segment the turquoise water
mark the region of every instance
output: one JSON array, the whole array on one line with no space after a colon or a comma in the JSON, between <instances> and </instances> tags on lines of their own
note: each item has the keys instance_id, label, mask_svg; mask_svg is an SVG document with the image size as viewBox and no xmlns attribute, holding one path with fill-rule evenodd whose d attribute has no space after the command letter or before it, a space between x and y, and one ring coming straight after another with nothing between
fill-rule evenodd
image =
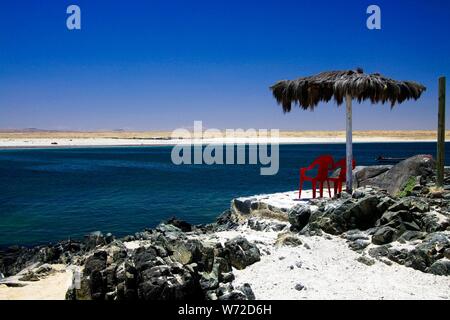
<instances>
[{"instance_id":1,"label":"turquoise water","mask_svg":"<svg viewBox=\"0 0 450 320\"><path fill-rule=\"evenodd\" d=\"M16 244L31 245L53 242L69 238L79 238L92 231L99 230L121 236L139 231L146 227L153 227L161 221L175 215L192 223L212 223L220 213L229 207L230 201L233 197L296 190L298 182L298 168L307 165L317 156L330 153L337 158L345 156L345 146L341 144L324 145L280 145L280 172L274 176L261 176L257 165L174 166L170 159L171 147L145 147L50 149L28 149L0 150L0 246ZM357 162L362 165L376 164L374 159L378 156L405 157L420 153L435 154L436 145L432 143L375 143L371 144L354 144L354 151ZM450 158L450 145L447 145L447 162Z\"/></svg>"}]
</instances>

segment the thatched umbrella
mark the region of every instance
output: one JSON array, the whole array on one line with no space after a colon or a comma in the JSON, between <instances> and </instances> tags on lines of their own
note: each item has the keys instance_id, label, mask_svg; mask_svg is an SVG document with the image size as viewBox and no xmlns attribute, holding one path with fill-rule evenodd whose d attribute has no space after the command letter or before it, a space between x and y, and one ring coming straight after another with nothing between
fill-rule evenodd
<instances>
[{"instance_id":1,"label":"thatched umbrella","mask_svg":"<svg viewBox=\"0 0 450 320\"><path fill-rule=\"evenodd\" d=\"M290 112L293 104L305 110L313 110L321 101L328 102L333 98L339 106L346 100L347 119L346 122L346 160L347 168L351 168L353 156L352 151L352 100L355 99L359 102L369 100L373 103L384 103L389 102L392 108L395 104L399 104L407 100L412 99L417 100L426 89L424 86L418 83L409 81L398 81L387 78L379 74L365 74L361 68L356 70L324 72L313 76L290 80L280 81L271 87L273 94L277 101L282 107L284 112ZM352 193L352 170L347 170L346 185L347 192Z\"/></svg>"}]
</instances>

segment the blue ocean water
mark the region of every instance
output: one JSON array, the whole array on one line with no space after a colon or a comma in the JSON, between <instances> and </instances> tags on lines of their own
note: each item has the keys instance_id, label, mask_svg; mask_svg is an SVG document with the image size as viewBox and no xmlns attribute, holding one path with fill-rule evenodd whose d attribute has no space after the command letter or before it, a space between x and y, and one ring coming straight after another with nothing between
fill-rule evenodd
<instances>
[{"instance_id":1,"label":"blue ocean water","mask_svg":"<svg viewBox=\"0 0 450 320\"><path fill-rule=\"evenodd\" d=\"M139 231L146 227L153 227L163 220L175 216L194 224L213 222L218 215L229 207L231 198L250 195L296 190L298 185L298 168L307 165L316 157L323 154L331 154L337 159L345 156L345 146L341 144L315 145L280 145L280 170L276 176L261 176L259 165L187 165L177 166L171 163L171 147L128 147L102 148L10 149L0 150L0 246L17 244L24 245L35 245L72 238L80 238L87 233L97 230L121 236ZM421 153L435 155L436 143L369 143L354 145L355 158L359 165L376 164L375 158L381 155L393 157L406 157ZM450 159L450 144L447 144L447 166Z\"/></svg>"}]
</instances>

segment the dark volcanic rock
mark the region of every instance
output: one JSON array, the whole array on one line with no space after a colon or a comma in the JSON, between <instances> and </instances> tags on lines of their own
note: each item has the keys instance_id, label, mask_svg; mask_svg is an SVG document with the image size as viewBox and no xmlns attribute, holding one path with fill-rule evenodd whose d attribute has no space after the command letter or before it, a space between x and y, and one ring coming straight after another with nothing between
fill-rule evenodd
<instances>
[{"instance_id":1,"label":"dark volcanic rock","mask_svg":"<svg viewBox=\"0 0 450 320\"><path fill-rule=\"evenodd\" d=\"M228 250L231 264L235 268L240 270L256 262L260 261L260 252L256 245L249 242L243 237L239 236L226 242L224 247Z\"/></svg>"},{"instance_id":2,"label":"dark volcanic rock","mask_svg":"<svg viewBox=\"0 0 450 320\"><path fill-rule=\"evenodd\" d=\"M427 234L425 232L415 231L407 231L403 233L398 240L411 241L422 239L424 239L425 238Z\"/></svg>"},{"instance_id":3,"label":"dark volcanic rock","mask_svg":"<svg viewBox=\"0 0 450 320\"><path fill-rule=\"evenodd\" d=\"M438 260L431 265L427 271L430 273L437 275L445 276L449 276L450 274L450 260Z\"/></svg>"},{"instance_id":4,"label":"dark volcanic rock","mask_svg":"<svg viewBox=\"0 0 450 320\"><path fill-rule=\"evenodd\" d=\"M431 270L435 272L442 272L442 264L439 263L432 269L431 266L438 261L443 262L447 260L440 260L445 257L445 252L450 246L450 240L448 234L436 232L438 233L433 233L426 236L422 243L416 245L414 249L410 250L404 249L400 250L393 248L389 248L388 258L393 261L424 272L431 272Z\"/></svg>"},{"instance_id":5,"label":"dark volcanic rock","mask_svg":"<svg viewBox=\"0 0 450 320\"><path fill-rule=\"evenodd\" d=\"M40 246L30 248L15 246L10 247L4 250L0 250L0 272L5 276L11 276L16 274L27 267L35 263L70 263L73 256L79 253L83 249L83 245L78 242L69 240L67 241L63 241L54 245Z\"/></svg>"},{"instance_id":6,"label":"dark volcanic rock","mask_svg":"<svg viewBox=\"0 0 450 320\"><path fill-rule=\"evenodd\" d=\"M309 206L298 205L288 211L288 218L291 225L291 230L294 231L301 231L308 223L311 216L311 211L309 207Z\"/></svg>"},{"instance_id":7,"label":"dark volcanic rock","mask_svg":"<svg viewBox=\"0 0 450 320\"><path fill-rule=\"evenodd\" d=\"M376 166L356 167L354 171L353 172L354 177L355 187L359 187L367 185L368 180L380 175L385 172L391 169L393 165L378 165Z\"/></svg>"},{"instance_id":8,"label":"dark volcanic rock","mask_svg":"<svg viewBox=\"0 0 450 320\"><path fill-rule=\"evenodd\" d=\"M188 299L199 300L203 300L203 295L196 275L181 265L175 265L170 266L166 265L156 266L147 269L140 274L138 278L138 298L144 300L184 300Z\"/></svg>"},{"instance_id":9,"label":"dark volcanic rock","mask_svg":"<svg viewBox=\"0 0 450 320\"><path fill-rule=\"evenodd\" d=\"M379 219L382 213L378 206L381 200L379 196L375 195L368 195L363 198L357 200L349 198L349 199L338 200L334 203L325 206L324 212L315 213L311 216L310 223L311 227L317 227L328 233L336 235L341 234L346 231L354 229L366 230L374 226L376 221Z\"/></svg>"},{"instance_id":10,"label":"dark volcanic rock","mask_svg":"<svg viewBox=\"0 0 450 320\"><path fill-rule=\"evenodd\" d=\"M96 231L89 234L89 235L85 236L84 244L87 251L92 250L99 246L103 246L113 241L114 237L109 233L105 236L100 231Z\"/></svg>"},{"instance_id":11,"label":"dark volcanic rock","mask_svg":"<svg viewBox=\"0 0 450 320\"><path fill-rule=\"evenodd\" d=\"M375 186L388 191L392 195L397 195L403 188L409 179L410 177L429 176L434 174L435 162L431 156L425 155L417 155L399 163L387 171L373 178L367 180L361 185L366 185Z\"/></svg>"},{"instance_id":12,"label":"dark volcanic rock","mask_svg":"<svg viewBox=\"0 0 450 320\"><path fill-rule=\"evenodd\" d=\"M192 229L192 225L182 220L180 220L175 217L173 217L166 222L166 224L170 224L178 228L182 231L185 232L190 232Z\"/></svg>"},{"instance_id":13,"label":"dark volcanic rock","mask_svg":"<svg viewBox=\"0 0 450 320\"><path fill-rule=\"evenodd\" d=\"M370 248L368 252L371 257L378 258L388 256L390 252L389 249L389 247L385 245L383 245L378 247L372 248Z\"/></svg>"},{"instance_id":14,"label":"dark volcanic rock","mask_svg":"<svg viewBox=\"0 0 450 320\"><path fill-rule=\"evenodd\" d=\"M88 285L90 298L94 300L100 300L104 299L106 293L104 280L102 276L102 271L106 268L107 252L102 250L96 252L91 256L86 259L85 266L83 272L84 281L86 281Z\"/></svg>"},{"instance_id":15,"label":"dark volcanic rock","mask_svg":"<svg viewBox=\"0 0 450 320\"><path fill-rule=\"evenodd\" d=\"M233 200L232 205L237 211L243 214L250 214L251 211L252 199L248 199L242 200L238 198Z\"/></svg>"},{"instance_id":16,"label":"dark volcanic rock","mask_svg":"<svg viewBox=\"0 0 450 320\"><path fill-rule=\"evenodd\" d=\"M253 217L248 219L248 226L252 229L258 231L280 231L286 228L288 224L284 223L281 223L274 220L263 220L257 217Z\"/></svg>"},{"instance_id":17,"label":"dark volcanic rock","mask_svg":"<svg viewBox=\"0 0 450 320\"><path fill-rule=\"evenodd\" d=\"M216 219L217 229L218 230L230 230L238 226L239 221L235 214L232 210L226 210Z\"/></svg>"},{"instance_id":18,"label":"dark volcanic rock","mask_svg":"<svg viewBox=\"0 0 450 320\"><path fill-rule=\"evenodd\" d=\"M372 242L375 244L380 245L389 243L395 240L395 237L397 230L390 227L381 227L373 234L372 238Z\"/></svg>"},{"instance_id":19,"label":"dark volcanic rock","mask_svg":"<svg viewBox=\"0 0 450 320\"><path fill-rule=\"evenodd\" d=\"M236 288L237 290L242 292L246 296L247 300L255 300L256 298L254 293L250 285L251 284L245 283L243 285L239 286Z\"/></svg>"}]
</instances>

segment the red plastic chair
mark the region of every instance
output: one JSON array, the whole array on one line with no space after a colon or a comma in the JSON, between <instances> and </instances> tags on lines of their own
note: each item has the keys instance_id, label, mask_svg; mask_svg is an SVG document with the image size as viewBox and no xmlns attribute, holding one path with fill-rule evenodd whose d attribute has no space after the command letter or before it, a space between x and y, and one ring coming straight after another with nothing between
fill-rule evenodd
<instances>
[{"instance_id":1,"label":"red plastic chair","mask_svg":"<svg viewBox=\"0 0 450 320\"><path fill-rule=\"evenodd\" d=\"M339 168L341 169L338 177L332 177L328 178L328 181L333 182L334 190L334 196L338 193L342 193L342 186L346 181L346 160L345 158L340 160L333 165L333 170L337 170ZM356 166L356 162L353 158L352 163L352 168L353 170Z\"/></svg>"},{"instance_id":2,"label":"red plastic chair","mask_svg":"<svg viewBox=\"0 0 450 320\"><path fill-rule=\"evenodd\" d=\"M327 182L329 194L331 198L331 193L329 184L328 179L328 174L329 170L333 167L334 161L331 155L325 155L319 157L313 161L309 167L303 168L300 169L300 178L299 195L299 199L301 199L301 193L303 188L303 184L306 180L312 182L313 198L316 198L316 191L317 183L319 183L320 197L323 197L323 188L324 182ZM312 170L317 166L318 168L317 175L314 177L310 177L306 175L306 172Z\"/></svg>"}]
</instances>

